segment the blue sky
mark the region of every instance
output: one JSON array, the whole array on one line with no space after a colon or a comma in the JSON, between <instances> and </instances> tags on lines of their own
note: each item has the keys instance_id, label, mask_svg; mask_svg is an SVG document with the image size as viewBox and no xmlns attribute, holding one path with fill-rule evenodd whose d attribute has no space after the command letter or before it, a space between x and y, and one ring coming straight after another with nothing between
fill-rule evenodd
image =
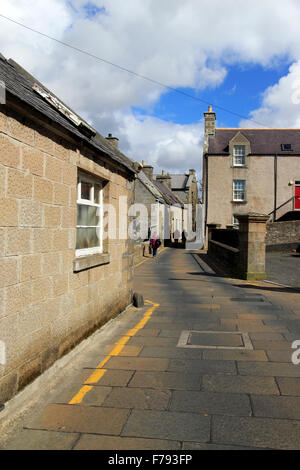
<instances>
[{"instance_id":1,"label":"blue sky","mask_svg":"<svg viewBox=\"0 0 300 470\"><path fill-rule=\"evenodd\" d=\"M267 88L276 85L280 78L288 73L291 62L285 57L280 63L276 63L273 67L265 67L256 65L242 64L232 66L228 69L226 78L222 84L215 88L209 88L202 90L198 90L191 88L178 88L178 90L193 96L197 99L195 100L174 91L166 91L155 105L151 107L142 108L134 107L134 112L145 116L149 114L160 119L181 124L190 124L198 121L207 109L207 105L199 100L212 104L217 115L219 127L238 127L242 117L236 116L233 112L246 118L250 118L249 112L260 107L263 99L263 94ZM252 127L259 127L254 121ZM218 107L228 110L228 112L224 111Z\"/></svg>"},{"instance_id":2,"label":"blue sky","mask_svg":"<svg viewBox=\"0 0 300 470\"><path fill-rule=\"evenodd\" d=\"M203 133L203 113L211 103L214 107L219 127L258 126L247 119L252 116L254 120L270 127L300 127L300 4L297 0L242 0L165 0L158 5L158 0L49 0L1 0L0 13L28 26L127 69L198 98L194 100L175 92L161 87L49 40L0 18L0 52L18 62L80 115L86 119L104 136L111 133L118 137L120 149L134 160L151 162L157 173L163 169L172 173L185 172L194 167L201 178ZM217 107L231 111L239 116L223 111Z\"/></svg>"}]
</instances>

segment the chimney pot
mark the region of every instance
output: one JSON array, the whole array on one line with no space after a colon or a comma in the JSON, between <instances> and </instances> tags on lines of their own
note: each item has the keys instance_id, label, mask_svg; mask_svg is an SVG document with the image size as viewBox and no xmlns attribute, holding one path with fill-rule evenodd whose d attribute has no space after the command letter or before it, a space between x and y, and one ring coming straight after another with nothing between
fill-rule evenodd
<instances>
[{"instance_id":1,"label":"chimney pot","mask_svg":"<svg viewBox=\"0 0 300 470\"><path fill-rule=\"evenodd\" d=\"M113 137L111 133L110 132L106 138L106 140L110 141L112 145L114 145L117 149L118 147L119 139L117 137Z\"/></svg>"}]
</instances>

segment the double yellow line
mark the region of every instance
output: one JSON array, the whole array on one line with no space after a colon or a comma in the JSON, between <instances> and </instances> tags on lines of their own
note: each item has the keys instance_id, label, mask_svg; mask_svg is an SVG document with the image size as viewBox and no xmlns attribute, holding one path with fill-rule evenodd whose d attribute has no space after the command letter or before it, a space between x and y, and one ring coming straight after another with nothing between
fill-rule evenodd
<instances>
[{"instance_id":1,"label":"double yellow line","mask_svg":"<svg viewBox=\"0 0 300 470\"><path fill-rule=\"evenodd\" d=\"M125 346L129 339L133 337L136 333L144 327L149 320L155 310L160 304L155 303L148 300L146 300L147 303L152 305L146 312L141 320L137 324L135 327L127 331L127 333L119 340L115 343L116 345L105 358L99 363L94 371L84 383L83 387L79 391L71 400L68 404L80 404L85 396L89 391L93 389L94 385L98 383L105 373L108 370L103 368L103 367L111 357L118 356Z\"/></svg>"}]
</instances>

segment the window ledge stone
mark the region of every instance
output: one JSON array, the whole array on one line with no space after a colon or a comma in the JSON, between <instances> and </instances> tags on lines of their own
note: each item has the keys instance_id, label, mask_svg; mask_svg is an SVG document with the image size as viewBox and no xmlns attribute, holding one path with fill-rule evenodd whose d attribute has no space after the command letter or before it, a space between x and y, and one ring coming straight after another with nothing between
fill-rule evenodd
<instances>
[{"instance_id":1,"label":"window ledge stone","mask_svg":"<svg viewBox=\"0 0 300 470\"><path fill-rule=\"evenodd\" d=\"M94 267L102 265L109 264L110 262L110 254L108 253L96 253L98 254L93 254L85 256L80 257L76 257L73 261L73 270L74 272L78 272Z\"/></svg>"}]
</instances>

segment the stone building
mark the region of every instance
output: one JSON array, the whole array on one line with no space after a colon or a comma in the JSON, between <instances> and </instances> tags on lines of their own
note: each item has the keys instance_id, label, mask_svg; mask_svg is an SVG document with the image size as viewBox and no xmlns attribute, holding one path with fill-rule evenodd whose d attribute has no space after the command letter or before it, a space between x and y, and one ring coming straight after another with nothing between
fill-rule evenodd
<instances>
[{"instance_id":1,"label":"stone building","mask_svg":"<svg viewBox=\"0 0 300 470\"><path fill-rule=\"evenodd\" d=\"M133 190L136 173L134 163L121 153L114 144L104 138L19 66L0 56L0 80L5 84L6 102L0 105L0 344L0 402L5 402L84 338L109 319L125 309L132 301L133 244L127 236L128 207L134 200ZM108 223L106 207L112 207L116 215L116 226L110 228L111 218ZM113 236L107 237L108 229Z\"/></svg>"},{"instance_id":2,"label":"stone building","mask_svg":"<svg viewBox=\"0 0 300 470\"><path fill-rule=\"evenodd\" d=\"M171 190L176 196L180 202L186 205L191 205L192 226L192 230L195 231L196 229L196 216L197 206L200 202L199 198L197 181L196 176L196 171L190 168L189 173L179 174L169 174L170 179L168 182L168 186ZM155 179L161 178L161 175L155 175Z\"/></svg>"},{"instance_id":3,"label":"stone building","mask_svg":"<svg viewBox=\"0 0 300 470\"><path fill-rule=\"evenodd\" d=\"M159 236L161 240L164 240L164 218L168 208L165 200L162 194L152 181L153 175L153 167L149 165L145 165L145 162L143 161L141 169L138 174L135 183L135 202L139 210L138 217L138 222L139 226L137 229L140 235L143 240L149 239L152 233L156 232ZM142 235L140 232L140 227L144 227Z\"/></svg>"},{"instance_id":4,"label":"stone building","mask_svg":"<svg viewBox=\"0 0 300 470\"><path fill-rule=\"evenodd\" d=\"M203 160L203 201L205 209L205 224L219 224L223 229L227 226L237 226L237 220L234 214L257 213L269 215L271 221L300 218L300 129L285 129L215 128L216 116L210 106L208 112L204 112L205 120L205 130Z\"/></svg>"},{"instance_id":5,"label":"stone building","mask_svg":"<svg viewBox=\"0 0 300 470\"><path fill-rule=\"evenodd\" d=\"M163 171L161 175L157 175L154 183L163 196L165 200L168 205L168 216L165 217L165 239L169 239L171 243L177 243L182 240L182 233L184 228L185 210L184 204L180 200L175 193L171 190L171 176Z\"/></svg>"}]
</instances>

